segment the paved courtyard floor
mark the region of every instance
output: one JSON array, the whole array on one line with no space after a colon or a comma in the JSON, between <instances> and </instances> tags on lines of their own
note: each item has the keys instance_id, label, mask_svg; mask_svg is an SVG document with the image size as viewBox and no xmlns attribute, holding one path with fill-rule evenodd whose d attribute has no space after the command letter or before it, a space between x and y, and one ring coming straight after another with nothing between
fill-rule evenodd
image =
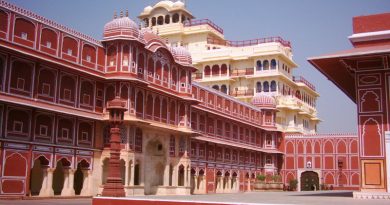
<instances>
[{"instance_id":1,"label":"paved courtyard floor","mask_svg":"<svg viewBox=\"0 0 390 205\"><path fill-rule=\"evenodd\" d=\"M299 204L316 205L366 205L364 204L386 205L390 205L390 200L362 200L352 198L352 192L338 191L320 191L316 192L253 192L249 193L227 194L198 195L184 196L154 196L134 197L132 198L137 198L173 200L205 201L214 202L246 203L263 204L294 204L301 205ZM91 199L49 199L45 200L0 200L0 205L50 205L54 204L65 205L91 205Z\"/></svg>"}]
</instances>

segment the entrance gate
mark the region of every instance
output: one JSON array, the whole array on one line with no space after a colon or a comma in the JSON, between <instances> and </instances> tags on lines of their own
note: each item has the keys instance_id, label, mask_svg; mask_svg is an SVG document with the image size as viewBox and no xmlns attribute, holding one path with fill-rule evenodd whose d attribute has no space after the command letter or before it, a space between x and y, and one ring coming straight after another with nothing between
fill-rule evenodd
<instances>
[{"instance_id":1,"label":"entrance gate","mask_svg":"<svg viewBox=\"0 0 390 205\"><path fill-rule=\"evenodd\" d=\"M311 191L318 190L319 188L319 178L317 173L312 171L306 171L301 174L301 191Z\"/></svg>"}]
</instances>

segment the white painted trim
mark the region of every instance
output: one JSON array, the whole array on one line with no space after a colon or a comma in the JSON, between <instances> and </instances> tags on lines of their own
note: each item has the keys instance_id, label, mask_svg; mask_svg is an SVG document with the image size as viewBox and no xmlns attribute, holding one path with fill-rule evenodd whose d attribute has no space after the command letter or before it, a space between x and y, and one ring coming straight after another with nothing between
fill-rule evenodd
<instances>
[{"instance_id":1,"label":"white painted trim","mask_svg":"<svg viewBox=\"0 0 390 205\"><path fill-rule=\"evenodd\" d=\"M353 43L358 42L370 41L379 40L386 40L384 39L390 40L390 30L385 30L383 31L367 32L361 33L357 33L353 34L347 38Z\"/></svg>"}]
</instances>

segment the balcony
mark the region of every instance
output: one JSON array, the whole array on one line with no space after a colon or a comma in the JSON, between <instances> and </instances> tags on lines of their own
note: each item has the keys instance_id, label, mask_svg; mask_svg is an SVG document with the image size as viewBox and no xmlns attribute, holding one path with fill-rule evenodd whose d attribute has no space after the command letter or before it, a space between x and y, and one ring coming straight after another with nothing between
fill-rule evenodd
<instances>
[{"instance_id":1,"label":"balcony","mask_svg":"<svg viewBox=\"0 0 390 205\"><path fill-rule=\"evenodd\" d=\"M316 91L316 90L315 86L303 77L301 76L293 76L293 81L298 83L302 83L304 84L314 91Z\"/></svg>"},{"instance_id":2,"label":"balcony","mask_svg":"<svg viewBox=\"0 0 390 205\"><path fill-rule=\"evenodd\" d=\"M230 76L234 77L238 76L236 77L240 76L253 75L254 73L254 69L252 68L248 68L244 69L235 69L230 72Z\"/></svg>"},{"instance_id":3,"label":"balcony","mask_svg":"<svg viewBox=\"0 0 390 205\"><path fill-rule=\"evenodd\" d=\"M253 96L254 94L254 90L252 89L249 89L245 90L235 90L230 92L229 95L236 97L242 97Z\"/></svg>"},{"instance_id":4,"label":"balcony","mask_svg":"<svg viewBox=\"0 0 390 205\"><path fill-rule=\"evenodd\" d=\"M194 20L185 21L184 23L184 27L198 26L201 25L207 25L211 27L221 34L225 33L224 32L222 28L221 28L210 20L208 19L192 19Z\"/></svg>"},{"instance_id":5,"label":"balcony","mask_svg":"<svg viewBox=\"0 0 390 205\"><path fill-rule=\"evenodd\" d=\"M282 44L283 46L291 48L291 44L290 41L284 40L283 38L279 37L268 37L264 38L261 38L249 40L237 41L221 40L210 38L207 39L207 43L210 44L220 45L230 47L243 47L257 45L261 44L268 43L276 42Z\"/></svg>"}]
</instances>

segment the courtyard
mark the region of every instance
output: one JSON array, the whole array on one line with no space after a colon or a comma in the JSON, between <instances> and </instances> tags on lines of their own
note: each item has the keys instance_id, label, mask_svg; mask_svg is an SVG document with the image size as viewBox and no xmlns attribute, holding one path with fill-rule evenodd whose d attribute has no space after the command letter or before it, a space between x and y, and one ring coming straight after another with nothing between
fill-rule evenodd
<instances>
[{"instance_id":1,"label":"courtyard","mask_svg":"<svg viewBox=\"0 0 390 205\"><path fill-rule=\"evenodd\" d=\"M189 201L200 202L200 201L215 202L220 202L242 204L248 203L251 204L299 204L322 205L326 205L330 204L334 205L343 204L349 204L360 205L369 204L384 205L389 203L388 200L361 200L352 198L352 192L348 191L318 191L316 192L254 192L230 194L195 195L183 196L162 196L132 197L138 199L145 199ZM81 205L90 205L92 200L90 199L48 199L44 200L6 200L0 201L0 205L48 205L52 204Z\"/></svg>"}]
</instances>

